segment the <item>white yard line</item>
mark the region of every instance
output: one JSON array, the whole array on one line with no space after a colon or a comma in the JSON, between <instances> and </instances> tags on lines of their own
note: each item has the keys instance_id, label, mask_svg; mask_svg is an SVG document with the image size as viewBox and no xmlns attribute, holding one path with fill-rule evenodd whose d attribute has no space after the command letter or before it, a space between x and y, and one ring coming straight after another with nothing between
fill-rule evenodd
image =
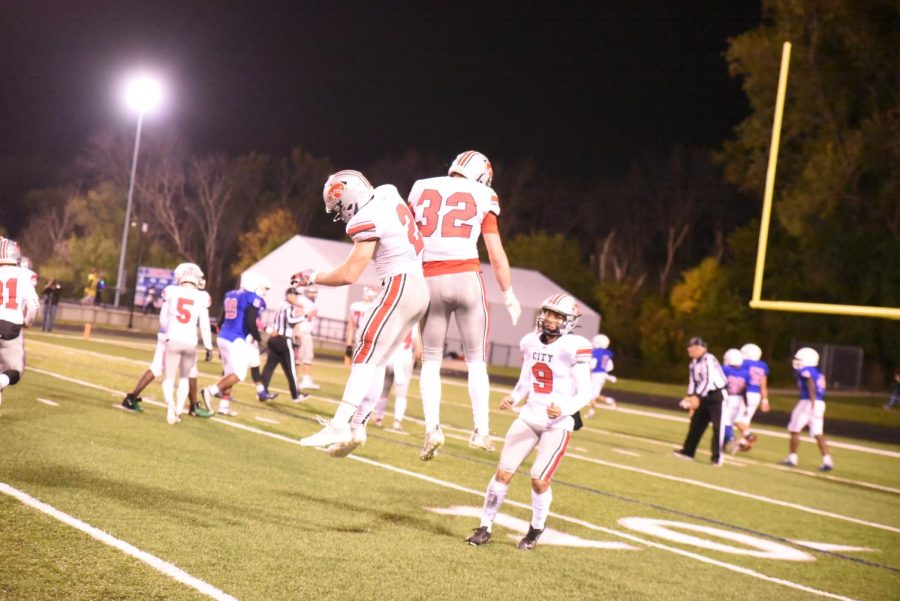
<instances>
[{"instance_id":1,"label":"white yard line","mask_svg":"<svg viewBox=\"0 0 900 601\"><path fill-rule=\"evenodd\" d=\"M55 407L59 406L59 403L56 402L48 399L40 398L36 398L37 401L47 405Z\"/></svg>"},{"instance_id":2,"label":"white yard line","mask_svg":"<svg viewBox=\"0 0 900 601\"><path fill-rule=\"evenodd\" d=\"M194 589L211 598L223 601L235 601L234 597L225 593L212 585L189 574L180 568L107 533L51 506L5 483L0 482L0 492L15 498L24 504L89 535L96 540L135 558L171 578Z\"/></svg>"},{"instance_id":3,"label":"white yard line","mask_svg":"<svg viewBox=\"0 0 900 601\"><path fill-rule=\"evenodd\" d=\"M612 451L623 455L635 457L640 457L641 455L640 454L635 452L617 448L612 448ZM574 449L577 450L579 449Z\"/></svg>"},{"instance_id":4,"label":"white yard line","mask_svg":"<svg viewBox=\"0 0 900 601\"><path fill-rule=\"evenodd\" d=\"M258 416L255 416L254 419L261 422L270 424L274 425L278 425L280 422L276 420Z\"/></svg>"}]
</instances>

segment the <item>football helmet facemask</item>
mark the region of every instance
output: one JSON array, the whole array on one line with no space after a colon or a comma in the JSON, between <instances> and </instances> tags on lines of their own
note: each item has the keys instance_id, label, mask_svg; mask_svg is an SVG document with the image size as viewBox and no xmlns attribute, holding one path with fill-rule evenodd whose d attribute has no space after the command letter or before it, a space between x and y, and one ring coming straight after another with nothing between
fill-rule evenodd
<instances>
[{"instance_id":1,"label":"football helmet facemask","mask_svg":"<svg viewBox=\"0 0 900 601\"><path fill-rule=\"evenodd\" d=\"M458 174L466 178L483 184L490 187L492 183L493 171L491 164L487 157L481 153L473 150L469 150L459 154L452 163L448 171L448 175Z\"/></svg>"},{"instance_id":2,"label":"football helmet facemask","mask_svg":"<svg viewBox=\"0 0 900 601\"><path fill-rule=\"evenodd\" d=\"M361 172L350 170L343 170L330 175L325 184L323 190L323 196L326 212L335 214L333 221L343 220L347 222L364 206L370 201L374 193L373 187Z\"/></svg>"},{"instance_id":3,"label":"football helmet facemask","mask_svg":"<svg viewBox=\"0 0 900 601\"><path fill-rule=\"evenodd\" d=\"M18 243L13 240L4 237L0 237L0 265L18 265L21 258L21 251Z\"/></svg>"},{"instance_id":4,"label":"football helmet facemask","mask_svg":"<svg viewBox=\"0 0 900 601\"><path fill-rule=\"evenodd\" d=\"M535 321L536 328L541 333L553 336L562 336L568 334L575 328L580 317L580 310L574 297L565 293L558 293L547 298L542 302L539 313ZM546 317L549 311L562 317L562 322L558 325L548 323Z\"/></svg>"}]
</instances>

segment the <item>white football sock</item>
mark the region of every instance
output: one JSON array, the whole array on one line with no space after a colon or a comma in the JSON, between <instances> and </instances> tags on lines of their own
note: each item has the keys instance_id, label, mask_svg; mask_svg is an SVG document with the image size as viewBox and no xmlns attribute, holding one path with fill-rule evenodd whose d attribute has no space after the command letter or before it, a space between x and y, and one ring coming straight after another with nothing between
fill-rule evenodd
<instances>
[{"instance_id":1,"label":"white football sock","mask_svg":"<svg viewBox=\"0 0 900 601\"><path fill-rule=\"evenodd\" d=\"M376 365L356 363L351 366L351 371L347 381L341 402L332 420L333 425L339 426L348 424L370 390L373 378L375 374Z\"/></svg>"},{"instance_id":2,"label":"white football sock","mask_svg":"<svg viewBox=\"0 0 900 601\"><path fill-rule=\"evenodd\" d=\"M256 386L257 393L261 393L265 391L265 388L262 383L258 383Z\"/></svg>"},{"instance_id":3,"label":"white football sock","mask_svg":"<svg viewBox=\"0 0 900 601\"><path fill-rule=\"evenodd\" d=\"M176 414L181 415L184 411L185 406L189 390L188 378L180 378L178 382L176 393Z\"/></svg>"},{"instance_id":4,"label":"white football sock","mask_svg":"<svg viewBox=\"0 0 900 601\"><path fill-rule=\"evenodd\" d=\"M830 454L826 454L824 455L823 456L823 464L825 465L829 465L829 466L833 465L831 456Z\"/></svg>"},{"instance_id":5,"label":"white football sock","mask_svg":"<svg viewBox=\"0 0 900 601\"><path fill-rule=\"evenodd\" d=\"M422 399L426 434L439 426L440 420L441 385L440 373L441 365L441 361L425 360L422 365L420 373L420 392Z\"/></svg>"},{"instance_id":6,"label":"white football sock","mask_svg":"<svg viewBox=\"0 0 900 601\"><path fill-rule=\"evenodd\" d=\"M394 417L395 421L401 421L404 419L408 401L406 396L397 396L395 398Z\"/></svg>"},{"instance_id":7,"label":"white football sock","mask_svg":"<svg viewBox=\"0 0 900 601\"><path fill-rule=\"evenodd\" d=\"M174 395L175 385L174 380L168 378L162 381L161 387L163 392L164 399L168 406L174 406Z\"/></svg>"},{"instance_id":8,"label":"white football sock","mask_svg":"<svg viewBox=\"0 0 900 601\"><path fill-rule=\"evenodd\" d=\"M472 406L474 427L481 434L485 434L489 432L489 401L490 387L486 364L485 362L467 362L468 376L468 389Z\"/></svg>"},{"instance_id":9,"label":"white football sock","mask_svg":"<svg viewBox=\"0 0 900 601\"><path fill-rule=\"evenodd\" d=\"M2 389L8 386L10 382L10 377L5 374L0 374L0 389Z\"/></svg>"},{"instance_id":10,"label":"white football sock","mask_svg":"<svg viewBox=\"0 0 900 601\"><path fill-rule=\"evenodd\" d=\"M795 453L790 453L788 457L788 459L791 463L796 465L798 462L798 455Z\"/></svg>"},{"instance_id":11,"label":"white football sock","mask_svg":"<svg viewBox=\"0 0 900 601\"><path fill-rule=\"evenodd\" d=\"M545 526L547 516L548 516L553 497L551 488L548 488L544 493L538 494L532 489L531 493L532 501L533 514L531 522L531 526L538 530L543 530Z\"/></svg>"},{"instance_id":12,"label":"white football sock","mask_svg":"<svg viewBox=\"0 0 900 601\"><path fill-rule=\"evenodd\" d=\"M220 392L219 388L215 383L207 388L210 394L214 396Z\"/></svg>"},{"instance_id":13,"label":"white football sock","mask_svg":"<svg viewBox=\"0 0 900 601\"><path fill-rule=\"evenodd\" d=\"M351 420L351 426L356 427L364 423L380 399L383 387L385 374L385 366L375 366L374 372L372 376L371 384L368 392L358 407Z\"/></svg>"},{"instance_id":14,"label":"white football sock","mask_svg":"<svg viewBox=\"0 0 900 601\"><path fill-rule=\"evenodd\" d=\"M483 509L483 513L480 525L491 530L493 521L495 519L500 507L504 501L508 490L508 485L498 482L493 476L487 488Z\"/></svg>"},{"instance_id":15,"label":"white football sock","mask_svg":"<svg viewBox=\"0 0 900 601\"><path fill-rule=\"evenodd\" d=\"M382 419L385 413L388 401L388 396L382 396L376 405L375 412L375 418L379 420Z\"/></svg>"}]
</instances>

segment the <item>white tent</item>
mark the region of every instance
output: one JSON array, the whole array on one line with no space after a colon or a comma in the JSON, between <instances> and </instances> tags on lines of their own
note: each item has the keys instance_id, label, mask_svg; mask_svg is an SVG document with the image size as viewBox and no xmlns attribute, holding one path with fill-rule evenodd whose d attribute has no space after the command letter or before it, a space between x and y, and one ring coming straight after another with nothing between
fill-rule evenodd
<instances>
[{"instance_id":1,"label":"white tent","mask_svg":"<svg viewBox=\"0 0 900 601\"><path fill-rule=\"evenodd\" d=\"M488 363L518 367L522 363L517 349L520 338L532 329L541 302L547 297L562 290L557 284L537 271L512 267L513 288L522 306L522 315L517 325L513 326L489 264L483 264L484 281L489 303L490 325ZM247 270L265 274L274 284L265 300L271 309L279 306L292 274L305 269L328 271L340 265L348 256L352 248L352 243L296 235ZM362 286L381 287L373 266L369 264L357 284L344 287L319 286L318 310L321 318L319 337L342 341L345 323L351 303L362 298ZM599 331L600 315L579 300L582 311L580 326L576 332L589 338ZM451 323L447 336L446 352L461 352L461 342L455 323Z\"/></svg>"}]
</instances>

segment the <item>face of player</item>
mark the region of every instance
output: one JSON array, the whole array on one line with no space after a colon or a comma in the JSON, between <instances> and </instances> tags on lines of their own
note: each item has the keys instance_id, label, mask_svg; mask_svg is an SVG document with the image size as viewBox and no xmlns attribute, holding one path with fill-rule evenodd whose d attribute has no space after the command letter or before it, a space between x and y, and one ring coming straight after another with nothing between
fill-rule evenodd
<instances>
[{"instance_id":1,"label":"face of player","mask_svg":"<svg viewBox=\"0 0 900 601\"><path fill-rule=\"evenodd\" d=\"M550 310L542 310L542 318L544 322L544 334L552 338L556 338L560 336L559 332L561 327L565 322L565 316Z\"/></svg>"},{"instance_id":2,"label":"face of player","mask_svg":"<svg viewBox=\"0 0 900 601\"><path fill-rule=\"evenodd\" d=\"M696 359L702 356L706 350L705 348L699 345L690 345L687 349L689 355L692 359Z\"/></svg>"}]
</instances>

